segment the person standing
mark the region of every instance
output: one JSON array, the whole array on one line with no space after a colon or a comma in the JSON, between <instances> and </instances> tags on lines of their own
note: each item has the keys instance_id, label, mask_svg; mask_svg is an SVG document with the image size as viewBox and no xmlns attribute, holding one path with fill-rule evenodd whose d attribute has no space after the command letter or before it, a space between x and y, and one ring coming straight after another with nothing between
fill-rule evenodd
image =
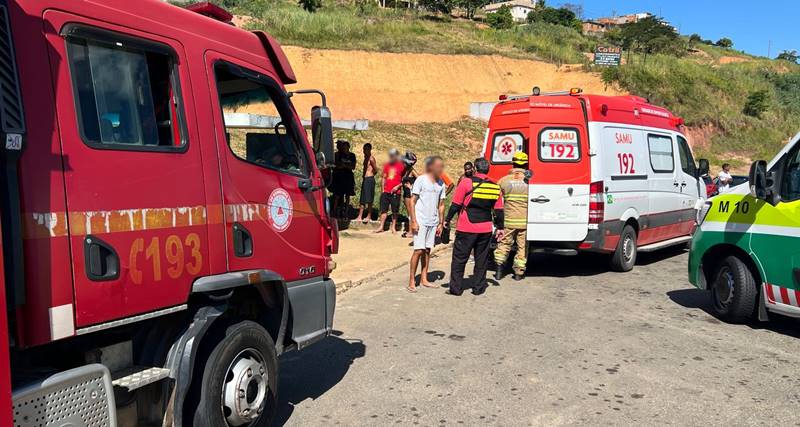
<instances>
[{"instance_id":1,"label":"person standing","mask_svg":"<svg viewBox=\"0 0 800 427\"><path fill-rule=\"evenodd\" d=\"M410 229L413 235L413 246L414 250L410 262L410 276L407 291L416 293L416 285L415 281L417 264L421 263L421 274L420 285L427 287L435 287L429 282L427 277L431 251L435 244L436 236L440 235L443 229L445 190L445 184L441 178L444 167L443 159L438 156L432 156L425 160L425 174L417 177L411 190L412 196L410 200Z\"/></svg>"},{"instance_id":2,"label":"person standing","mask_svg":"<svg viewBox=\"0 0 800 427\"><path fill-rule=\"evenodd\" d=\"M336 141L337 149L334 158L334 167L332 175L331 183L329 188L332 194L332 211L335 217L342 219L348 218L347 208L350 204L350 197L355 195L355 187L354 172L356 165L356 157L354 153L350 152L350 142L343 140Z\"/></svg>"},{"instance_id":3,"label":"person standing","mask_svg":"<svg viewBox=\"0 0 800 427\"><path fill-rule=\"evenodd\" d=\"M502 240L500 240L494 254L497 268L495 274L495 279L499 281L503 278L503 267L516 241L517 250L513 263L513 278L521 281L524 277L527 263L528 245L526 233L527 229L528 193L528 182L531 176L528 167L528 156L523 152L519 152L513 155L512 162L513 167L507 175L499 180L498 184L502 192L504 203L504 223L505 229Z\"/></svg>"},{"instance_id":4,"label":"person standing","mask_svg":"<svg viewBox=\"0 0 800 427\"><path fill-rule=\"evenodd\" d=\"M460 214L456 229L451 266L451 275L448 294L458 296L462 295L465 266L474 249L475 261L473 277L475 281L472 292L475 296L483 294L488 286L486 279L490 242L493 230L493 222L497 229L497 239L502 241L504 230L503 202L499 186L486 175L489 171L489 161L480 157L474 163L476 173L471 177L462 179L457 187L445 222L448 224L456 214Z\"/></svg>"},{"instance_id":5,"label":"person standing","mask_svg":"<svg viewBox=\"0 0 800 427\"><path fill-rule=\"evenodd\" d=\"M372 153L372 145L366 142L363 147L364 161L363 159L362 185L360 199L360 206L357 219L366 224L371 218L375 194L375 176L377 173L377 165L375 157Z\"/></svg>"},{"instance_id":6,"label":"person standing","mask_svg":"<svg viewBox=\"0 0 800 427\"><path fill-rule=\"evenodd\" d=\"M402 237L413 237L410 233L410 219L412 206L411 203L411 190L418 175L414 167L417 161L417 156L412 151L407 151L401 159L402 162L405 166L402 176L402 198L403 204L409 216L409 220L406 229L402 235Z\"/></svg>"},{"instance_id":7,"label":"person standing","mask_svg":"<svg viewBox=\"0 0 800 427\"><path fill-rule=\"evenodd\" d=\"M730 164L725 162L722 166L722 169L718 175L718 193L721 194L727 193L730 189L730 186L733 180L733 178L730 172Z\"/></svg>"},{"instance_id":8,"label":"person standing","mask_svg":"<svg viewBox=\"0 0 800 427\"><path fill-rule=\"evenodd\" d=\"M389 161L384 165L382 177L383 181L383 189L380 202L380 212L379 227L374 231L377 233L383 232L389 211L391 210L392 218L390 230L394 234L396 231L397 217L399 213L400 199L400 195L402 184L402 176L405 166L400 160L398 150L393 148L389 152Z\"/></svg>"}]
</instances>

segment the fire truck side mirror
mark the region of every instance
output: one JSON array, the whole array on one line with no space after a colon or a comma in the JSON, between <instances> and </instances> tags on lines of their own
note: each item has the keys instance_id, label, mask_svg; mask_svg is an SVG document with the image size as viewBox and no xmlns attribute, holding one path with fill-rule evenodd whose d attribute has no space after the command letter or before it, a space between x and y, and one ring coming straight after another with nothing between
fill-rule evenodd
<instances>
[{"instance_id":1,"label":"fire truck side mirror","mask_svg":"<svg viewBox=\"0 0 800 427\"><path fill-rule=\"evenodd\" d=\"M317 159L318 167L324 168L330 165L334 157L334 147L332 126L331 113L327 106L316 106L312 108L311 117L311 126L314 151L317 153Z\"/></svg>"}]
</instances>

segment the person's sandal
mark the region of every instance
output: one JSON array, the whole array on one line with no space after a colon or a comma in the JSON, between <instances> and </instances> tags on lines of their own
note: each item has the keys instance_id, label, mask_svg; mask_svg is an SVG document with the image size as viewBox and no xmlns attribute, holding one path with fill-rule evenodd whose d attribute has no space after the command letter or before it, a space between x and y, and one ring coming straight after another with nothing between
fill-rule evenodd
<instances>
[{"instance_id":1,"label":"person's sandal","mask_svg":"<svg viewBox=\"0 0 800 427\"><path fill-rule=\"evenodd\" d=\"M417 293L417 291L416 287L413 288L409 286L406 286L405 289L410 293Z\"/></svg>"}]
</instances>

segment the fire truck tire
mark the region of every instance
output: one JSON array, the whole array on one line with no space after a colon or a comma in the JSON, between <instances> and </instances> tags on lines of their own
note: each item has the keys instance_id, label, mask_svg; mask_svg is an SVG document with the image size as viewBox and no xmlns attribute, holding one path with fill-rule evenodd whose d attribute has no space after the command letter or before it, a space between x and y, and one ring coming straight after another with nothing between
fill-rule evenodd
<instances>
[{"instance_id":1,"label":"fire truck tire","mask_svg":"<svg viewBox=\"0 0 800 427\"><path fill-rule=\"evenodd\" d=\"M714 311L717 316L725 321L733 323L743 323L752 318L757 303L758 289L757 283L750 270L742 260L735 256L729 256L719 263L714 271L713 280L710 287Z\"/></svg>"},{"instance_id":2,"label":"fire truck tire","mask_svg":"<svg viewBox=\"0 0 800 427\"><path fill-rule=\"evenodd\" d=\"M620 272L628 272L633 269L638 255L637 239L636 230L629 224L624 226L619 242L611 260L611 266L613 271Z\"/></svg>"},{"instance_id":3,"label":"fire truck tire","mask_svg":"<svg viewBox=\"0 0 800 427\"><path fill-rule=\"evenodd\" d=\"M227 327L224 334L209 355L202 372L202 382L193 425L197 427L245 426L250 427L270 426L277 410L278 364L276 349L272 339L263 327L253 321L243 321Z\"/></svg>"}]
</instances>

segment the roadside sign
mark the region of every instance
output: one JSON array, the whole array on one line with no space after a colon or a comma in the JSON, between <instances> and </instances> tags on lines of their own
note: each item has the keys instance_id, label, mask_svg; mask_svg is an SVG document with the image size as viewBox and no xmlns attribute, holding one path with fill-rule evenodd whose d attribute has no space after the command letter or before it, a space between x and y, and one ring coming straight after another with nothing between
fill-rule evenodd
<instances>
[{"instance_id":1,"label":"roadside sign","mask_svg":"<svg viewBox=\"0 0 800 427\"><path fill-rule=\"evenodd\" d=\"M598 46L595 51L594 60L594 65L609 66L619 66L621 63L622 51L622 47L616 47Z\"/></svg>"}]
</instances>

